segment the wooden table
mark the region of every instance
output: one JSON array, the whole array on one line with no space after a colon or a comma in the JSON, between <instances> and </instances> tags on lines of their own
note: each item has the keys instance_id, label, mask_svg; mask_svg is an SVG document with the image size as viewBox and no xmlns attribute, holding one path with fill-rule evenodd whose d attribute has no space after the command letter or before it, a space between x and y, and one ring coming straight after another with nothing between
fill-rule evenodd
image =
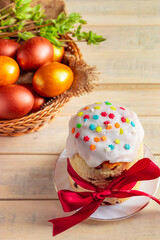
<instances>
[{"instance_id":1,"label":"wooden table","mask_svg":"<svg viewBox=\"0 0 160 240\"><path fill-rule=\"evenodd\" d=\"M97 47L90 47L84 44L80 44L81 49L87 62L97 66L98 70L102 72L100 85L90 94L77 98L73 98L63 109L60 115L46 128L40 132L19 137L0 137L0 239L7 240L52 240L52 226L46 220L64 215L62 210L53 185L52 172L59 154L65 147L65 143L68 132L68 121L71 115L75 113L79 108L87 103L108 100L125 105L137 113L141 120L145 130L145 143L155 155L160 163L160 46L160 1L156 0L136 0L132 1L122 0L67 0L69 12L74 11L82 13L87 20L89 24L85 29L91 29L106 37L107 41ZM134 240L156 240L160 239L160 207L152 201L147 207L136 215L128 219L122 221L108 222L100 222L87 220L56 237L57 240L71 240L69 239L85 240L92 239L97 240L117 240L121 239L126 240L130 239ZM160 190L157 195L160 199Z\"/></svg>"}]
</instances>

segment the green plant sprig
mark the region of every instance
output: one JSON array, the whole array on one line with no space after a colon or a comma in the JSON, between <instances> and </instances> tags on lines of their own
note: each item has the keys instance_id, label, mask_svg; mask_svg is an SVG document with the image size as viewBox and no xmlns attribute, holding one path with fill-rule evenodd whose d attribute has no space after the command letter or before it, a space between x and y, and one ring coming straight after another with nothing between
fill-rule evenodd
<instances>
[{"instance_id":1,"label":"green plant sprig","mask_svg":"<svg viewBox=\"0 0 160 240\"><path fill-rule=\"evenodd\" d=\"M66 40L61 39L61 36L65 36L66 34L70 34L74 39L76 41L83 41L87 42L90 46L92 44L97 45L106 40L106 39L101 36L96 34L91 31L87 32L81 31L82 25L88 23L84 20L83 20L81 15L77 13L73 12L68 16L63 12L55 19L47 19L43 9L41 5L39 4L33 7L32 6L33 1L29 0L13 0L15 1L4 8L0 10L0 38L17 38L19 42L21 40L26 40L30 38L38 35L46 38L52 43L56 46L59 47L63 46L65 42L69 42L74 40L64 39Z\"/></svg>"}]
</instances>

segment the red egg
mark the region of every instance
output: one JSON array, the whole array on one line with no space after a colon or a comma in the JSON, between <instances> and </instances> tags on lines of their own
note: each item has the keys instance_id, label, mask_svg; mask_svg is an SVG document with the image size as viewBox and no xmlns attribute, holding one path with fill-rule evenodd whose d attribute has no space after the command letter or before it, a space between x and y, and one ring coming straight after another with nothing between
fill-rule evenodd
<instances>
[{"instance_id":1,"label":"red egg","mask_svg":"<svg viewBox=\"0 0 160 240\"><path fill-rule=\"evenodd\" d=\"M17 60L22 70L27 71L34 71L41 67L43 65L52 61L53 59L53 46L46 38L38 36L29 39L22 44L17 53Z\"/></svg>"},{"instance_id":2,"label":"red egg","mask_svg":"<svg viewBox=\"0 0 160 240\"><path fill-rule=\"evenodd\" d=\"M8 39L0 39L0 56L7 56L13 58L15 58L18 48L19 50L20 44L12 40Z\"/></svg>"},{"instance_id":3,"label":"red egg","mask_svg":"<svg viewBox=\"0 0 160 240\"><path fill-rule=\"evenodd\" d=\"M34 102L34 98L32 94L29 90L22 86L16 85L6 85L8 86L1 87L0 90L0 119L12 119L19 118L24 116L30 112L33 106Z\"/></svg>"},{"instance_id":4,"label":"red egg","mask_svg":"<svg viewBox=\"0 0 160 240\"><path fill-rule=\"evenodd\" d=\"M33 107L31 111L34 112L38 111L40 110L42 106L45 102L46 101L45 98L44 98L36 93L32 86L32 84L26 84L24 83L19 85L23 86L29 90L33 95L34 99L34 103Z\"/></svg>"}]
</instances>

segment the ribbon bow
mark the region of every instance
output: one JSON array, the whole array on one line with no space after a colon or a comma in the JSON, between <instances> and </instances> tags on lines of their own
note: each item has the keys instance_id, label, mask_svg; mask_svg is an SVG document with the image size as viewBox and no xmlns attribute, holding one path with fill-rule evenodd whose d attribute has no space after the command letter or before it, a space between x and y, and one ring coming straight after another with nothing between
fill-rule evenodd
<instances>
[{"instance_id":1,"label":"ribbon bow","mask_svg":"<svg viewBox=\"0 0 160 240\"><path fill-rule=\"evenodd\" d=\"M92 184L83 179L75 172L70 163L68 158L67 160L68 164L67 169L69 174L76 183L89 191L81 192L75 192L68 190L62 190L58 191L58 195L64 211L67 212L78 210L77 212L70 216L49 220L53 225L53 236L54 236L64 231L86 219L96 211L96 210L101 204L106 197L115 198L126 198L134 196L145 196L150 198L160 204L160 200L151 195L141 191L135 190L131 190L138 180L139 181L150 180L158 178L160 175L160 168L156 165L148 158L143 158L137 162L129 169L125 171L120 175L113 180L105 189L100 189Z\"/></svg>"}]
</instances>

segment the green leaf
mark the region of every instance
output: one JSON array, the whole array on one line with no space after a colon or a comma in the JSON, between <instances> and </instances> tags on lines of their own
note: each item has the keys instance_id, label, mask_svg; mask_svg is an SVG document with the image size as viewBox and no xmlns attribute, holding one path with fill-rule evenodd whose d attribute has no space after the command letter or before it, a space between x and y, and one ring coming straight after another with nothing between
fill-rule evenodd
<instances>
[{"instance_id":1,"label":"green leaf","mask_svg":"<svg viewBox=\"0 0 160 240\"><path fill-rule=\"evenodd\" d=\"M25 41L29 39L30 38L35 37L35 35L33 33L29 32L24 32L20 33L20 32L16 35L18 35L18 41L22 40L21 39Z\"/></svg>"},{"instance_id":2,"label":"green leaf","mask_svg":"<svg viewBox=\"0 0 160 240\"><path fill-rule=\"evenodd\" d=\"M31 16L31 14L25 13L21 12L23 13L16 14L16 18L19 20L30 20Z\"/></svg>"},{"instance_id":3,"label":"green leaf","mask_svg":"<svg viewBox=\"0 0 160 240\"><path fill-rule=\"evenodd\" d=\"M61 36L70 33L72 37L76 37L78 41L85 41L89 44L94 44L96 45L105 40L103 37L91 31L88 32L82 31L82 25L87 23L82 17L80 13L73 12L68 15L64 12L60 13L57 19L45 19L46 17L43 9L39 3L33 7L31 6L32 0L12 0L16 3L12 7L0 12L0 16L2 19L5 14L5 18L1 20L0 26L4 26L13 25L13 26L1 30L0 32L15 32L15 36L17 34L19 39L28 40L26 39L36 36L31 32L24 31L27 26L25 26L27 21L32 22L34 27L40 27L38 32L40 36L42 36L46 38L58 47L62 46L62 42L58 40ZM42 27L47 24L48 26ZM7 13L10 16L6 16ZM13 24L16 23L16 26Z\"/></svg>"},{"instance_id":4,"label":"green leaf","mask_svg":"<svg viewBox=\"0 0 160 240\"><path fill-rule=\"evenodd\" d=\"M2 20L1 21L0 25L2 26L6 26L14 24L16 21L16 19L14 18L8 18L10 19Z\"/></svg>"},{"instance_id":5,"label":"green leaf","mask_svg":"<svg viewBox=\"0 0 160 240\"><path fill-rule=\"evenodd\" d=\"M32 0L14 0L16 4L16 8L20 8L21 6L26 4L30 4Z\"/></svg>"}]
</instances>

